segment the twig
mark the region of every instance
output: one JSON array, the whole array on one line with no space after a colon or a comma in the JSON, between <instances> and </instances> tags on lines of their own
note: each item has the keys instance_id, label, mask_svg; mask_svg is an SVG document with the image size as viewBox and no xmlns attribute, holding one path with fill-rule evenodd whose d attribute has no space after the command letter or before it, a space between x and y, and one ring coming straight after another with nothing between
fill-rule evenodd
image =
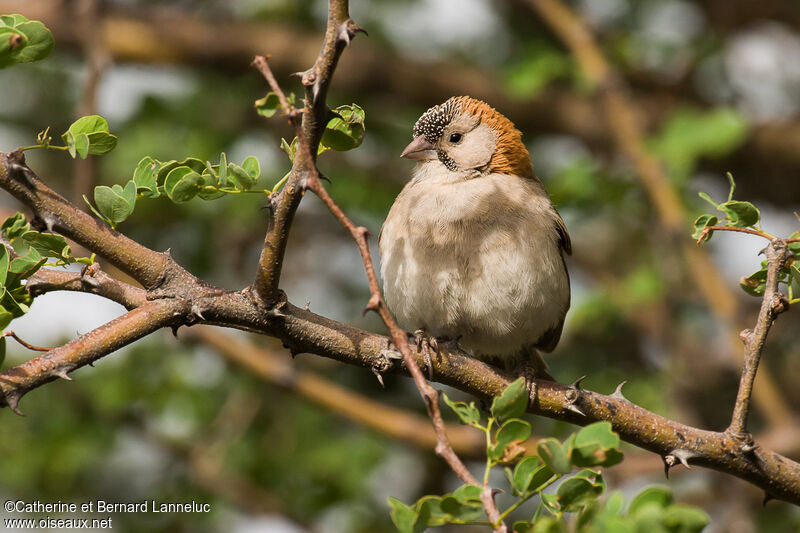
<instances>
[{"instance_id":1,"label":"twig","mask_svg":"<svg viewBox=\"0 0 800 533\"><path fill-rule=\"evenodd\" d=\"M146 291L113 278L100 269L99 264L95 263L86 267L81 273L45 268L41 269L29 278L26 283L27 291L34 297L49 292L62 290L92 293L107 298L124 306L129 310L143 305L147 300Z\"/></svg>"},{"instance_id":2,"label":"twig","mask_svg":"<svg viewBox=\"0 0 800 533\"><path fill-rule=\"evenodd\" d=\"M36 346L26 342L18 336L12 331L9 330L2 333L1 337L11 337L17 341L20 344L29 350L46 352L51 350L53 348L46 347L42 347Z\"/></svg>"},{"instance_id":3,"label":"twig","mask_svg":"<svg viewBox=\"0 0 800 533\"><path fill-rule=\"evenodd\" d=\"M59 378L71 380L68 373L92 362L160 328L181 322L181 318L188 310L184 301L176 299L159 299L145 304L108 323L97 328L60 347L51 350L18 366L0 373L0 405L6 405L19 414L17 406L19 400L27 391Z\"/></svg>"},{"instance_id":4,"label":"twig","mask_svg":"<svg viewBox=\"0 0 800 533\"><path fill-rule=\"evenodd\" d=\"M742 336L745 344L743 368L731 423L726 432L744 439L748 438L746 427L750 404L750 400L760 359L768 333L778 314L786 310L786 305L779 291L780 272L783 267L788 256L788 249L786 243L780 239L773 239L764 250L767 261L767 276L765 284L765 290L755 328L743 331Z\"/></svg>"},{"instance_id":5,"label":"twig","mask_svg":"<svg viewBox=\"0 0 800 533\"><path fill-rule=\"evenodd\" d=\"M702 243L710 231L728 231L745 233L759 236L768 240L772 241L775 237L764 232L747 228L743 228L724 226L708 226L703 229L700 236L697 240L698 244Z\"/></svg>"},{"instance_id":6,"label":"twig","mask_svg":"<svg viewBox=\"0 0 800 533\"><path fill-rule=\"evenodd\" d=\"M649 151L644 141L645 135L639 123L638 111L629 96L627 88L620 77L606 60L588 28L576 14L560 0L525 0L547 23L575 56L589 83L597 88L609 128L621 152L628 156L636 167L637 174L664 227L670 236L682 235L686 230L686 214L681 200L665 175L661 161ZM687 239L676 239L676 244L688 265L688 271L700 293L720 322L728 328L730 349L727 353L731 358L731 364L740 365L736 299L724 283L717 267L705 251L694 246ZM763 369L759 376L759 384L754 393L754 399L764 417L773 425L785 424L793 419L793 414L767 369Z\"/></svg>"}]
</instances>

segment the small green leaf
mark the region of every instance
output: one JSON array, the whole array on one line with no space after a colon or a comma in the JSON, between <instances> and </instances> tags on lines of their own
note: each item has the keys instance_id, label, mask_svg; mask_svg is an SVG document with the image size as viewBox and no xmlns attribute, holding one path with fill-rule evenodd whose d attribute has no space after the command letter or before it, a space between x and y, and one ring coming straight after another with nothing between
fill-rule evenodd
<instances>
[{"instance_id":1,"label":"small green leaf","mask_svg":"<svg viewBox=\"0 0 800 533\"><path fill-rule=\"evenodd\" d=\"M476 520L484 515L483 507L480 501L474 501L462 502L453 495L444 495L441 500L440 507L443 513L447 514L446 523L452 523L458 521L469 521Z\"/></svg>"},{"instance_id":2,"label":"small green leaf","mask_svg":"<svg viewBox=\"0 0 800 533\"><path fill-rule=\"evenodd\" d=\"M550 469L556 474L563 475L569 473L572 468L569 456L560 442L553 438L546 438L538 442L537 449L539 456Z\"/></svg>"},{"instance_id":3,"label":"small green leaf","mask_svg":"<svg viewBox=\"0 0 800 533\"><path fill-rule=\"evenodd\" d=\"M800 255L800 241L788 243L788 249L797 255ZM800 239L800 231L793 233L789 236L789 239Z\"/></svg>"},{"instance_id":4,"label":"small green leaf","mask_svg":"<svg viewBox=\"0 0 800 533\"><path fill-rule=\"evenodd\" d=\"M678 503L669 506L664 513L664 525L671 531L683 533L699 533L710 521L709 516L701 509Z\"/></svg>"},{"instance_id":5,"label":"small green leaf","mask_svg":"<svg viewBox=\"0 0 800 533\"><path fill-rule=\"evenodd\" d=\"M712 200L708 193L702 191L698 193L698 196L716 208L718 208L719 204L718 204Z\"/></svg>"},{"instance_id":6,"label":"small green leaf","mask_svg":"<svg viewBox=\"0 0 800 533\"><path fill-rule=\"evenodd\" d=\"M269 92L266 96L255 101L254 104L257 114L269 118L275 115L275 114L281 107L280 100L276 92ZM295 96L292 92L287 95L287 100L290 106L295 104Z\"/></svg>"},{"instance_id":7,"label":"small green leaf","mask_svg":"<svg viewBox=\"0 0 800 533\"><path fill-rule=\"evenodd\" d=\"M228 185L228 166L226 154L223 151L220 155L220 161L217 169L218 173L218 179L220 186L224 187L224 186Z\"/></svg>"},{"instance_id":8,"label":"small green leaf","mask_svg":"<svg viewBox=\"0 0 800 533\"><path fill-rule=\"evenodd\" d=\"M16 29L22 32L27 37L27 42L18 53L17 57L15 58L17 62L30 62L42 60L48 56L54 47L54 40L50 31L40 21L26 21L16 26Z\"/></svg>"},{"instance_id":9,"label":"small green leaf","mask_svg":"<svg viewBox=\"0 0 800 533\"><path fill-rule=\"evenodd\" d=\"M136 186L137 193L147 197L154 198L159 196L157 185L157 174L158 164L149 155L140 160L134 172L132 179Z\"/></svg>"},{"instance_id":10,"label":"small green leaf","mask_svg":"<svg viewBox=\"0 0 800 533\"><path fill-rule=\"evenodd\" d=\"M721 211L725 212L728 219L728 226L735 227L748 227L756 225L760 220L760 212L752 203L744 201L729 201L717 206Z\"/></svg>"},{"instance_id":11,"label":"small green leaf","mask_svg":"<svg viewBox=\"0 0 800 533\"><path fill-rule=\"evenodd\" d=\"M704 214L697 218L694 222L695 231L692 235L692 239L696 240L700 239L704 229L707 227L716 226L718 222L718 218L713 215ZM704 241L709 240L713 232L714 231L710 231L704 236Z\"/></svg>"},{"instance_id":12,"label":"small green leaf","mask_svg":"<svg viewBox=\"0 0 800 533\"><path fill-rule=\"evenodd\" d=\"M0 286L5 286L6 281L10 263L10 256L7 249L5 245L0 244Z\"/></svg>"},{"instance_id":13,"label":"small green leaf","mask_svg":"<svg viewBox=\"0 0 800 533\"><path fill-rule=\"evenodd\" d=\"M255 183L255 182L247 172L241 167L233 163L228 163L228 176L233 183L236 189L244 191L245 190L250 190Z\"/></svg>"},{"instance_id":14,"label":"small green leaf","mask_svg":"<svg viewBox=\"0 0 800 533\"><path fill-rule=\"evenodd\" d=\"M521 449L511 457L505 457L509 445L515 442L520 443L526 440L531 435L531 427L529 423L519 419L509 419L499 429L496 434L495 444L489 447L487 451L489 458L495 461L504 460L504 462L508 462L520 453L525 451Z\"/></svg>"},{"instance_id":15,"label":"small green leaf","mask_svg":"<svg viewBox=\"0 0 800 533\"><path fill-rule=\"evenodd\" d=\"M665 508L671 504L673 500L673 496L669 489L659 486L653 486L645 489L636 496L631 503L629 509L629 514L634 514L640 509L646 505L650 504L654 504L662 508Z\"/></svg>"},{"instance_id":16,"label":"small green leaf","mask_svg":"<svg viewBox=\"0 0 800 533\"><path fill-rule=\"evenodd\" d=\"M551 479L554 472L537 457L531 456L523 459L517 465L512 476L512 486L517 493L521 495L530 492L535 492L541 489L544 484Z\"/></svg>"},{"instance_id":17,"label":"small green leaf","mask_svg":"<svg viewBox=\"0 0 800 533\"><path fill-rule=\"evenodd\" d=\"M474 485L461 485L453 494L459 501L463 503L474 502L481 502L482 488L478 486Z\"/></svg>"},{"instance_id":18,"label":"small green leaf","mask_svg":"<svg viewBox=\"0 0 800 533\"><path fill-rule=\"evenodd\" d=\"M80 118L71 124L67 131L75 135L83 133L88 135L89 134L99 132L109 132L109 127L106 119L99 115L89 115Z\"/></svg>"},{"instance_id":19,"label":"small green leaf","mask_svg":"<svg viewBox=\"0 0 800 533\"><path fill-rule=\"evenodd\" d=\"M254 183L256 182L260 176L261 172L259 161L256 157L249 156L242 162L242 167Z\"/></svg>"},{"instance_id":20,"label":"small green leaf","mask_svg":"<svg viewBox=\"0 0 800 533\"><path fill-rule=\"evenodd\" d=\"M395 498L389 497L388 502L392 509L390 515L394 524L401 533L414 533L414 524L417 518L417 513L414 509Z\"/></svg>"},{"instance_id":21,"label":"small green leaf","mask_svg":"<svg viewBox=\"0 0 800 533\"><path fill-rule=\"evenodd\" d=\"M130 202L128 194L116 183L113 187L103 186L95 187L94 198L97 208L105 220L109 222L112 227L117 227L115 226L128 218L133 211L134 205Z\"/></svg>"},{"instance_id":22,"label":"small green leaf","mask_svg":"<svg viewBox=\"0 0 800 533\"><path fill-rule=\"evenodd\" d=\"M572 463L577 466L611 466L622 461L623 455L618 449L620 442L619 436L613 432L611 424L606 421L591 424L581 429L576 435L571 455Z\"/></svg>"},{"instance_id":23,"label":"small green leaf","mask_svg":"<svg viewBox=\"0 0 800 533\"><path fill-rule=\"evenodd\" d=\"M182 203L190 200L199 193L203 184L203 180L202 176L187 166L180 166L171 170L164 181L164 189L168 197L175 203Z\"/></svg>"},{"instance_id":24,"label":"small green leaf","mask_svg":"<svg viewBox=\"0 0 800 533\"><path fill-rule=\"evenodd\" d=\"M568 512L573 512L578 510L597 498L602 492L602 488L585 477L575 476L567 479L559 485L556 493L558 497L561 508Z\"/></svg>"},{"instance_id":25,"label":"small green leaf","mask_svg":"<svg viewBox=\"0 0 800 533\"><path fill-rule=\"evenodd\" d=\"M437 496L428 495L422 497L416 502L415 507L418 516L414 528L414 532L422 532L428 527L440 526L448 523L448 515L441 509L442 498Z\"/></svg>"},{"instance_id":26,"label":"small green leaf","mask_svg":"<svg viewBox=\"0 0 800 533\"><path fill-rule=\"evenodd\" d=\"M84 133L80 133L71 137L74 141L75 153L83 159L84 159L88 156L89 152L89 137Z\"/></svg>"},{"instance_id":27,"label":"small green leaf","mask_svg":"<svg viewBox=\"0 0 800 533\"><path fill-rule=\"evenodd\" d=\"M96 132L94 133L88 134L88 141L89 145L88 150L88 154L100 155L104 154L112 150L116 147L118 138L114 135L106 132Z\"/></svg>"},{"instance_id":28,"label":"small green leaf","mask_svg":"<svg viewBox=\"0 0 800 533\"><path fill-rule=\"evenodd\" d=\"M13 241L23 234L30 230L30 225L25 217L22 213L16 213L16 214L6 219L0 228L8 240Z\"/></svg>"},{"instance_id":29,"label":"small green leaf","mask_svg":"<svg viewBox=\"0 0 800 533\"><path fill-rule=\"evenodd\" d=\"M522 415L526 411L529 401L528 391L525 385L525 378L521 377L504 389L500 396L495 397L492 402L491 411L492 416L499 419L517 418Z\"/></svg>"},{"instance_id":30,"label":"small green leaf","mask_svg":"<svg viewBox=\"0 0 800 533\"><path fill-rule=\"evenodd\" d=\"M444 392L442 395L445 402L454 412L458 417L461 423L467 425L477 425L480 421L480 413L474 403L467 404L466 402L453 402Z\"/></svg>"},{"instance_id":31,"label":"small green leaf","mask_svg":"<svg viewBox=\"0 0 800 533\"><path fill-rule=\"evenodd\" d=\"M290 144L283 138L281 139L281 143L280 147L283 152L287 154L291 162L295 162L294 161L296 155L297 147L297 137L295 137Z\"/></svg>"},{"instance_id":32,"label":"small green leaf","mask_svg":"<svg viewBox=\"0 0 800 533\"><path fill-rule=\"evenodd\" d=\"M328 123L321 139L320 145L337 151L346 151L358 147L362 143L365 133L365 128L364 124L365 112L360 106L353 104L338 107L335 111L341 116L332 118Z\"/></svg>"},{"instance_id":33,"label":"small green leaf","mask_svg":"<svg viewBox=\"0 0 800 533\"><path fill-rule=\"evenodd\" d=\"M6 282L8 286L20 280L25 279L34 273L46 262L46 258L41 255L37 250L31 247L26 254L15 258L11 261Z\"/></svg>"},{"instance_id":34,"label":"small green leaf","mask_svg":"<svg viewBox=\"0 0 800 533\"><path fill-rule=\"evenodd\" d=\"M764 295L766 285L767 269L766 267L762 267L762 269L746 277L742 277L740 280L740 287L750 295L760 297Z\"/></svg>"}]
</instances>

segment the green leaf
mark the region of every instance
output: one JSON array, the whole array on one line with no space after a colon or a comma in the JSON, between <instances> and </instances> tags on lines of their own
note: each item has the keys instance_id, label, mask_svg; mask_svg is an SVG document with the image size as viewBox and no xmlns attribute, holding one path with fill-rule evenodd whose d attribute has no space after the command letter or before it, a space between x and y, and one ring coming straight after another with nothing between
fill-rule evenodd
<instances>
[{"instance_id":1,"label":"green leaf","mask_svg":"<svg viewBox=\"0 0 800 533\"><path fill-rule=\"evenodd\" d=\"M619 436L613 432L611 424L606 421L591 424L581 429L576 435L571 455L571 462L577 466L611 466L622 461L623 455L618 449L620 442Z\"/></svg>"},{"instance_id":2,"label":"green leaf","mask_svg":"<svg viewBox=\"0 0 800 533\"><path fill-rule=\"evenodd\" d=\"M249 156L242 162L242 167L254 183L260 178L261 171L259 162L257 158L253 156Z\"/></svg>"},{"instance_id":3,"label":"green leaf","mask_svg":"<svg viewBox=\"0 0 800 533\"><path fill-rule=\"evenodd\" d=\"M695 231L692 235L693 240L698 240L702 234L704 229L711 226L716 226L718 222L718 218L713 215L704 214L697 218L694 222ZM713 232L714 231L710 231L704 236L704 241L709 240Z\"/></svg>"},{"instance_id":4,"label":"green leaf","mask_svg":"<svg viewBox=\"0 0 800 533\"><path fill-rule=\"evenodd\" d=\"M164 182L164 189L167 195L173 202L178 203L189 201L200 192L204 180L201 175L187 166L178 166L170 171Z\"/></svg>"},{"instance_id":5,"label":"green leaf","mask_svg":"<svg viewBox=\"0 0 800 533\"><path fill-rule=\"evenodd\" d=\"M748 227L756 225L760 220L760 212L752 203L744 201L729 201L717 206L721 211L725 212L728 219L728 226L735 227Z\"/></svg>"},{"instance_id":6,"label":"green leaf","mask_svg":"<svg viewBox=\"0 0 800 533\"><path fill-rule=\"evenodd\" d=\"M563 475L569 473L572 467L569 457L561 443L557 440L553 438L546 438L538 442L537 449L539 456L550 469L556 474Z\"/></svg>"},{"instance_id":7,"label":"green leaf","mask_svg":"<svg viewBox=\"0 0 800 533\"><path fill-rule=\"evenodd\" d=\"M480 519L484 514L483 507L480 501L474 501L462 502L453 495L444 495L441 500L440 507L443 513L447 515L446 519L447 523L452 523L458 521L470 521Z\"/></svg>"},{"instance_id":8,"label":"green leaf","mask_svg":"<svg viewBox=\"0 0 800 533\"><path fill-rule=\"evenodd\" d=\"M365 124L364 126L365 112L361 107L355 104L339 106L335 111L341 116L332 118L327 125L320 142L320 146L338 151L346 151L358 147L362 143L365 133Z\"/></svg>"},{"instance_id":9,"label":"green leaf","mask_svg":"<svg viewBox=\"0 0 800 533\"><path fill-rule=\"evenodd\" d=\"M4 361L6 356L7 344L6 337L0 337L0 365L2 365ZM11 319L9 318L7 323L6 320L6 316L10 316L11 314L4 310L0 310L0 324L6 323L2 327L3 329L7 326Z\"/></svg>"},{"instance_id":10,"label":"green leaf","mask_svg":"<svg viewBox=\"0 0 800 533\"><path fill-rule=\"evenodd\" d=\"M25 217L22 213L16 213L16 214L6 219L0 228L8 240L13 241L23 234L30 230L30 225Z\"/></svg>"},{"instance_id":11,"label":"green leaf","mask_svg":"<svg viewBox=\"0 0 800 533\"><path fill-rule=\"evenodd\" d=\"M9 267L10 263L10 256L7 249L5 245L0 244L0 286L5 286L6 281Z\"/></svg>"},{"instance_id":12,"label":"green leaf","mask_svg":"<svg viewBox=\"0 0 800 533\"><path fill-rule=\"evenodd\" d=\"M4 68L12 65L16 63L20 52L27 45L27 38L24 33L13 28L2 26L0 29L0 68Z\"/></svg>"},{"instance_id":13,"label":"green leaf","mask_svg":"<svg viewBox=\"0 0 800 533\"><path fill-rule=\"evenodd\" d=\"M653 486L645 489L636 496L631 503L628 512L631 514L636 514L643 506L650 504L654 504L662 508L665 508L671 504L674 499L670 490L664 487L658 486Z\"/></svg>"},{"instance_id":14,"label":"green leaf","mask_svg":"<svg viewBox=\"0 0 800 533\"><path fill-rule=\"evenodd\" d=\"M516 418L522 415L526 411L529 401L529 394L525 384L525 379L521 377L504 389L500 396L495 397L492 402L491 411L492 416L499 419Z\"/></svg>"},{"instance_id":15,"label":"green leaf","mask_svg":"<svg viewBox=\"0 0 800 533\"><path fill-rule=\"evenodd\" d=\"M441 508L442 497L428 495L422 497L416 502L415 507L418 514L414 529L415 532L422 532L428 527L440 526L448 523L448 516Z\"/></svg>"},{"instance_id":16,"label":"green leaf","mask_svg":"<svg viewBox=\"0 0 800 533\"><path fill-rule=\"evenodd\" d=\"M463 503L474 502L481 502L482 488L478 486L474 485L463 485L453 492L453 496Z\"/></svg>"},{"instance_id":17,"label":"green leaf","mask_svg":"<svg viewBox=\"0 0 800 533\"><path fill-rule=\"evenodd\" d=\"M89 145L88 152L89 154L100 155L104 154L112 150L116 147L118 138L114 135L106 132L96 132L94 133L88 134L88 139Z\"/></svg>"},{"instance_id":18,"label":"green leaf","mask_svg":"<svg viewBox=\"0 0 800 533\"><path fill-rule=\"evenodd\" d=\"M392 509L390 515L394 524L401 533L414 533L414 524L417 518L417 513L414 509L395 498L389 497L388 502Z\"/></svg>"},{"instance_id":19,"label":"green leaf","mask_svg":"<svg viewBox=\"0 0 800 533\"><path fill-rule=\"evenodd\" d=\"M7 286L17 282L30 276L34 273L46 262L46 258L41 255L37 250L31 247L26 254L15 258L11 262L9 268L9 273L6 282Z\"/></svg>"},{"instance_id":20,"label":"green leaf","mask_svg":"<svg viewBox=\"0 0 800 533\"><path fill-rule=\"evenodd\" d=\"M97 208L101 214L110 224L113 227L127 219L134 210L134 204L130 200L130 191L125 192L121 186L116 184L112 187L104 186L95 187L94 198ZM135 184L134 186L134 197L135 195Z\"/></svg>"},{"instance_id":21,"label":"green leaf","mask_svg":"<svg viewBox=\"0 0 800 533\"><path fill-rule=\"evenodd\" d=\"M561 508L568 512L574 512L585 506L596 499L602 492L602 487L582 476L575 476L565 480L564 482L560 484L556 492Z\"/></svg>"},{"instance_id":22,"label":"green leaf","mask_svg":"<svg viewBox=\"0 0 800 533\"><path fill-rule=\"evenodd\" d=\"M667 508L664 514L664 525L668 527L670 532L683 533L699 533L710 521L709 516L701 509L683 504L678 503L672 505Z\"/></svg>"},{"instance_id":23,"label":"green leaf","mask_svg":"<svg viewBox=\"0 0 800 533\"><path fill-rule=\"evenodd\" d=\"M698 193L698 196L707 202L711 205L716 208L718 208L719 204L718 204L712 200L708 193L702 191Z\"/></svg>"},{"instance_id":24,"label":"green leaf","mask_svg":"<svg viewBox=\"0 0 800 533\"><path fill-rule=\"evenodd\" d=\"M766 267L762 267L762 269L755 272L749 276L740 278L740 287L750 295L760 297L764 295L766 285L767 269Z\"/></svg>"},{"instance_id":25,"label":"green leaf","mask_svg":"<svg viewBox=\"0 0 800 533\"><path fill-rule=\"evenodd\" d=\"M228 183L228 167L226 154L223 151L220 155L220 161L217 169L218 175L218 181L221 187L225 187Z\"/></svg>"},{"instance_id":26,"label":"green leaf","mask_svg":"<svg viewBox=\"0 0 800 533\"><path fill-rule=\"evenodd\" d=\"M72 254L69 246L65 238L61 235L50 233L42 233L35 231L29 231L22 235L21 239L25 241L43 257L52 257L67 261L71 258Z\"/></svg>"},{"instance_id":27,"label":"green leaf","mask_svg":"<svg viewBox=\"0 0 800 533\"><path fill-rule=\"evenodd\" d=\"M281 143L280 147L283 152L287 154L287 155L292 163L296 157L297 145L297 137L295 137L290 144L283 138L281 139Z\"/></svg>"},{"instance_id":28,"label":"green leaf","mask_svg":"<svg viewBox=\"0 0 800 533\"><path fill-rule=\"evenodd\" d=\"M519 419L509 419L497 430L495 444L489 447L487 451L489 458L495 461L503 460L503 462L509 462L522 453L524 453L524 449L515 450L511 450L512 456L506 456L508 446L515 442L520 443L526 440L531 435L531 427L529 423Z\"/></svg>"},{"instance_id":29,"label":"green leaf","mask_svg":"<svg viewBox=\"0 0 800 533\"><path fill-rule=\"evenodd\" d=\"M512 477L512 486L517 493L521 495L530 492L535 492L541 489L541 487L551 479L554 474L552 470L537 457L536 456L526 457L519 462L514 470Z\"/></svg>"},{"instance_id":30,"label":"green leaf","mask_svg":"<svg viewBox=\"0 0 800 533\"><path fill-rule=\"evenodd\" d=\"M262 98L255 101L254 104L257 114L269 118L273 116L281 108L279 96L274 92L270 92ZM293 93L289 93L286 97L289 105L294 105L295 101L295 96Z\"/></svg>"},{"instance_id":31,"label":"green leaf","mask_svg":"<svg viewBox=\"0 0 800 533\"><path fill-rule=\"evenodd\" d=\"M241 167L233 163L228 163L228 174L236 189L244 191L245 190L250 190L255 183L255 180Z\"/></svg>"},{"instance_id":32,"label":"green leaf","mask_svg":"<svg viewBox=\"0 0 800 533\"><path fill-rule=\"evenodd\" d=\"M458 417L461 423L467 425L477 425L480 421L480 413L474 403L467 404L466 402L453 402L444 392L442 395L445 402L455 413Z\"/></svg>"},{"instance_id":33,"label":"green leaf","mask_svg":"<svg viewBox=\"0 0 800 533\"><path fill-rule=\"evenodd\" d=\"M137 194L141 194L146 197L155 198L159 196L157 185L157 174L158 164L149 155L140 160L134 172L132 179L136 186Z\"/></svg>"},{"instance_id":34,"label":"green leaf","mask_svg":"<svg viewBox=\"0 0 800 533\"><path fill-rule=\"evenodd\" d=\"M788 249L797 255L800 255L800 241L796 242L788 243ZM800 231L793 233L789 236L789 239L800 239Z\"/></svg>"},{"instance_id":35,"label":"green leaf","mask_svg":"<svg viewBox=\"0 0 800 533\"><path fill-rule=\"evenodd\" d=\"M89 150L89 136L83 133L78 134L73 136L71 134L70 138L74 140L74 145L75 151L77 155L84 159L88 156Z\"/></svg>"},{"instance_id":36,"label":"green leaf","mask_svg":"<svg viewBox=\"0 0 800 533\"><path fill-rule=\"evenodd\" d=\"M22 32L27 37L27 42L19 51L15 59L18 62L30 62L42 60L48 56L54 47L54 40L50 31L40 21L27 21L16 26L16 29Z\"/></svg>"}]
</instances>

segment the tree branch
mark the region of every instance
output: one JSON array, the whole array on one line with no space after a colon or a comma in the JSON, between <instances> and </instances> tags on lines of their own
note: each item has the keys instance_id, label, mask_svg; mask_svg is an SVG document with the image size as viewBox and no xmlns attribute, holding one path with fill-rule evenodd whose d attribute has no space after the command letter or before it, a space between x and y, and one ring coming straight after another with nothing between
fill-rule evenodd
<instances>
[{"instance_id":1,"label":"tree branch","mask_svg":"<svg viewBox=\"0 0 800 533\"><path fill-rule=\"evenodd\" d=\"M751 397L760 359L768 333L778 314L788 309L788 304L779 291L780 273L788 257L789 250L785 241L778 239L773 239L763 251L767 259L767 274L764 294L755 328L742 331L741 335L745 345L743 370L733 412L731 424L726 432L743 439L750 440L746 427Z\"/></svg>"},{"instance_id":2,"label":"tree branch","mask_svg":"<svg viewBox=\"0 0 800 533\"><path fill-rule=\"evenodd\" d=\"M143 305L146 301L146 291L115 279L101 270L99 264L95 263L90 266L85 267L80 273L68 271L45 268L38 271L27 280L26 287L31 296L36 296L55 291L71 291L92 293L107 298L124 306L129 310Z\"/></svg>"},{"instance_id":3,"label":"tree branch","mask_svg":"<svg viewBox=\"0 0 800 533\"><path fill-rule=\"evenodd\" d=\"M64 198L45 185L25 163L24 154L18 151L7 154L0 153L0 188L5 189L34 212L40 224L50 231L56 231L104 257L121 270L135 279L147 289L155 288L164 281L165 272L171 262L168 256L151 250L112 229L104 223L93 218L70 203Z\"/></svg>"}]
</instances>

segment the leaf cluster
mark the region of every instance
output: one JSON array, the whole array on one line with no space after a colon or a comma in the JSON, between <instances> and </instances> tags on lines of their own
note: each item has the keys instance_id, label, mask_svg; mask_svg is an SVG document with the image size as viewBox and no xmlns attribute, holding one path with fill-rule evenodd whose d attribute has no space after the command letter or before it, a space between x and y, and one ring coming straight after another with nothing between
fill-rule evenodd
<instances>
[{"instance_id":1,"label":"leaf cluster","mask_svg":"<svg viewBox=\"0 0 800 533\"><path fill-rule=\"evenodd\" d=\"M504 519L531 498L538 497L539 503L529 519L515 521L514 530L520 532L567 532L567 515L575 515L573 531L640 531L645 525L654 531L699 532L708 522L708 518L702 510L672 503L671 496L665 489L647 489L634 500L627 512L623 513L622 498L617 494L602 503L600 496L605 492L605 482L598 467L611 466L620 462L624 455L619 451L620 440L609 422L598 422L585 427L562 442L554 438L541 439L536 445L537 455L524 457L525 449L523 443L531 436L531 424L519 418L526 411L529 397L524 379L520 378L507 387L492 403L488 419L484 424L480 410L473 403L457 402L443 395L445 401L462 423L484 432L486 436L486 466L483 485L488 485L490 470L496 466L503 466L514 502L500 514L500 520ZM411 505L390 497L391 517L396 527L403 533L421 532L427 528L449 524L489 524L481 500L482 486L465 485L450 494L424 496ZM554 485L556 490L544 491Z\"/></svg>"},{"instance_id":2,"label":"leaf cluster","mask_svg":"<svg viewBox=\"0 0 800 533\"><path fill-rule=\"evenodd\" d=\"M54 40L50 31L40 21L32 21L20 14L0 15L0 68L5 68L18 63L24 63L38 61L48 57L54 46Z\"/></svg>"}]
</instances>

